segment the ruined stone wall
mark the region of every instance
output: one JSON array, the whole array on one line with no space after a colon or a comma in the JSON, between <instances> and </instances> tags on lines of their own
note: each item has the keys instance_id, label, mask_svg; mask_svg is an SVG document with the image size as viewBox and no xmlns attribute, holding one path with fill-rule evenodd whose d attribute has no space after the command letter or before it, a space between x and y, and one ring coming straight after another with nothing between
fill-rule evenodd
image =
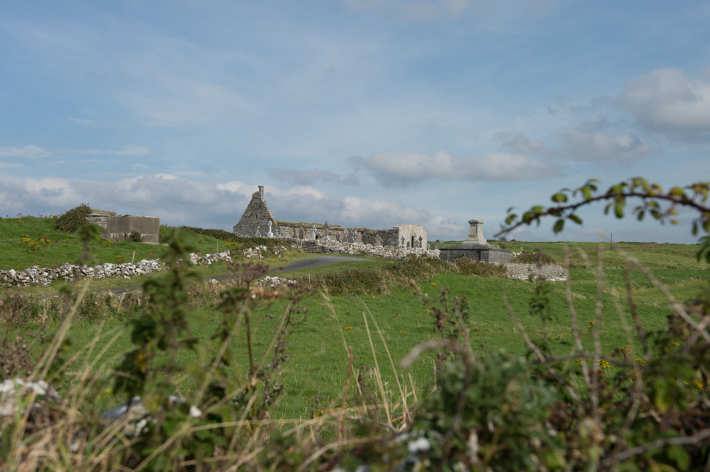
<instances>
[{"instance_id":1,"label":"ruined stone wall","mask_svg":"<svg viewBox=\"0 0 710 472\"><path fill-rule=\"evenodd\" d=\"M91 213L86 217L87 221L91 224L96 224L106 230L108 218L116 216L116 212L96 209L91 209Z\"/></svg>"},{"instance_id":2,"label":"ruined stone wall","mask_svg":"<svg viewBox=\"0 0 710 472\"><path fill-rule=\"evenodd\" d=\"M313 228L315 226L316 240L325 238L326 234L325 224L307 223L297 223L277 222L278 226L278 233L275 237L287 239L291 238L296 240L313 241ZM351 243L362 242L362 229L354 228L346 228L336 225L328 226L328 239L340 242L349 242Z\"/></svg>"},{"instance_id":3,"label":"ruined stone wall","mask_svg":"<svg viewBox=\"0 0 710 472\"><path fill-rule=\"evenodd\" d=\"M243 237L254 237L252 236L266 237L269 230L268 225L269 220L272 224L272 233L276 233L277 223L266 203L264 199L264 191L263 186L260 186L258 191L253 194L251 200L238 223L234 226L233 231L236 235Z\"/></svg>"},{"instance_id":4,"label":"ruined stone wall","mask_svg":"<svg viewBox=\"0 0 710 472\"><path fill-rule=\"evenodd\" d=\"M242 237L250 237L255 236L266 237L269 229L268 222L272 224L271 230L274 238L291 239L302 241L311 241L326 240L345 243L358 243L397 248L427 248L427 231L423 226L405 224L386 230L375 230L364 228L348 228L337 225L328 225L328 223L302 223L280 222L276 221L270 211L264 199L264 187L259 185L259 191L254 193L251 200L238 223L232 228L235 234Z\"/></svg>"},{"instance_id":5,"label":"ruined stone wall","mask_svg":"<svg viewBox=\"0 0 710 472\"><path fill-rule=\"evenodd\" d=\"M388 230L380 230L362 229L362 243L366 244L370 244L374 246L378 246L399 247L398 240L399 230L396 228Z\"/></svg>"},{"instance_id":6,"label":"ruined stone wall","mask_svg":"<svg viewBox=\"0 0 710 472\"><path fill-rule=\"evenodd\" d=\"M427 248L427 229L419 225L403 224L398 226L399 233L398 237L399 241L398 247Z\"/></svg>"}]
</instances>

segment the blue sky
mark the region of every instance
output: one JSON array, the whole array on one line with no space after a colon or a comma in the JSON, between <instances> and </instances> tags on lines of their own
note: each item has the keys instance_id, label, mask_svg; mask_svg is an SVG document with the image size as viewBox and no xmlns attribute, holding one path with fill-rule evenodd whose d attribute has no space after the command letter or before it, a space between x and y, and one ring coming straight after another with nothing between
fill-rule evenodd
<instances>
[{"instance_id":1,"label":"blue sky","mask_svg":"<svg viewBox=\"0 0 710 472\"><path fill-rule=\"evenodd\" d=\"M59 213L81 203L126 214L157 215L163 223L232 229L258 185L265 185L267 201L277 219L387 228L406 222L427 226L430 239L464 239L469 218L484 219L486 236L491 237L511 206L522 209L547 201L561 187L576 187L593 176L608 185L639 174L669 187L710 179L710 6L707 2L624 1L355 0L301 1L5 1L0 4L0 213L4 215ZM597 206L584 212L585 224L562 233L560 240L596 240L614 233L614 240L693 243L686 214L677 227L611 219ZM553 240L549 224L523 230L511 237L528 240Z\"/></svg>"}]
</instances>

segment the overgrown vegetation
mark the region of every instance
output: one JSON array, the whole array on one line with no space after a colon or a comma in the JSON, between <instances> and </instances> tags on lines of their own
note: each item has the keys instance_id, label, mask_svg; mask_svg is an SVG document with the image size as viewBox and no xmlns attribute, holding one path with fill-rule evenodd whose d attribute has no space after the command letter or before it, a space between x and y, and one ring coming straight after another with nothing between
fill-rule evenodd
<instances>
[{"instance_id":1,"label":"overgrown vegetation","mask_svg":"<svg viewBox=\"0 0 710 472\"><path fill-rule=\"evenodd\" d=\"M182 226L179 229L190 231L196 234L202 235L228 242L235 243L239 249L253 248L259 246L264 246L270 249L284 244L284 241L274 238L248 237L241 237L231 232L218 229L207 229L194 227Z\"/></svg>"},{"instance_id":2,"label":"overgrown vegetation","mask_svg":"<svg viewBox=\"0 0 710 472\"><path fill-rule=\"evenodd\" d=\"M534 264L547 265L556 264L556 261L549 255L544 252L540 249L535 252L526 252L524 251L517 255L513 255L510 260L511 263L530 264Z\"/></svg>"},{"instance_id":3,"label":"overgrown vegetation","mask_svg":"<svg viewBox=\"0 0 710 472\"><path fill-rule=\"evenodd\" d=\"M281 373L289 366L290 338L309 328L303 290L258 287L254 281L267 270L257 264L233 265L240 282L220 292L219 301L207 309L217 322L208 347L194 332L189 321L198 314L190 303L189 264L176 264L190 249L178 235L173 235L166 257L172 270L145 283L141 310L130 320L131 350L102 368L90 354L121 334L97 332L81 354L67 357L65 338L86 294L85 289L64 299L60 328L29 376L62 387L62 400L24 395L15 415L4 417L0 425L0 467L16 470L357 470L477 470L484 471L703 470L710 461L710 391L707 386L710 369L710 293L706 277L691 287L695 293L684 303L636 257L616 247L620 267L604 268L605 250L601 244L592 256L582 248L561 247L563 265L569 268L574 255L591 270L573 269L583 280L556 286L545 280L530 283L490 278L465 278L466 285L514 284L528 289L530 300L523 308L498 292L516 334L501 333L524 344L524 353L506 352L491 344L477 345L472 340L483 327L488 294L472 301L447 290L417 286L418 307L408 314L410 324L421 314L431 321L430 338L412 348L397 366L389 348L397 343L364 301L353 298L350 312L338 312L330 294L322 294L342 342L343 383L337 401L326 402L319 389L308 401L307 414L277 417L276 400L285 394ZM435 261L420 259L389 265L383 271L395 280L413 279L427 272L438 281L443 278ZM99 416L99 404L110 396L130 400L140 395L140 405L131 400L130 413L113 422ZM650 289L658 290L670 308L664 321L642 312L653 305L643 301ZM410 374L422 364L436 369L428 388L417 388ZM604 337L624 340L611 350ZM373 365L362 365L361 357L369 350ZM273 326L264 343L262 321ZM355 330L363 330L364 338L348 337ZM317 346L308 346L311 356L318 356Z\"/></svg>"},{"instance_id":4,"label":"overgrown vegetation","mask_svg":"<svg viewBox=\"0 0 710 472\"><path fill-rule=\"evenodd\" d=\"M54 227L59 230L68 233L75 233L79 227L88 224L87 216L92 213L89 204L81 204L61 214L54 222Z\"/></svg>"}]
</instances>

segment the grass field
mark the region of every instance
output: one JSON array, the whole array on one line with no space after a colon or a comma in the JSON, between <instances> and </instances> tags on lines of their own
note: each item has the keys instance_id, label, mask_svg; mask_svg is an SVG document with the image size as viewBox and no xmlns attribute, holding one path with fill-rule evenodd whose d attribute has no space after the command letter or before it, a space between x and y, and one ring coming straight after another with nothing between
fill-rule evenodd
<instances>
[{"instance_id":1,"label":"grass field","mask_svg":"<svg viewBox=\"0 0 710 472\"><path fill-rule=\"evenodd\" d=\"M64 263L78 261L82 251L82 245L76 234L68 234L54 228L54 219L27 216L20 218L0 218L0 270L14 269L21 270L36 265L43 267L55 267ZM93 243L97 264L131 262L132 258L138 261L144 259L157 259L162 255L163 247L158 245L130 242L103 243ZM186 231L186 242L196 247L200 253L212 253L217 251L221 240ZM170 228L160 227L161 234L168 232ZM221 251L227 248L223 244Z\"/></svg>"},{"instance_id":2,"label":"grass field","mask_svg":"<svg viewBox=\"0 0 710 472\"><path fill-rule=\"evenodd\" d=\"M305 324L292 335L289 342L290 358L284 367L282 378L286 391L273 413L279 418L306 418L316 405L327 405L340 399L347 372L348 358L344 341L354 354L354 367L360 371L375 364L370 343L370 336L377 354L377 362L389 389L394 395L395 375L409 383L409 375L420 394L429 388L433 369L432 356L422 356L409 371L391 367L383 344L373 323L366 329L363 314L371 311L396 365L416 344L434 338L432 318L412 288L393 291L385 297L374 293L356 297L348 296L330 297L331 310L324 294L315 294L305 300L308 313ZM529 252L540 246L559 263L563 263L565 247L570 251L572 291L583 341L590 350L592 339L588 327L594 316L597 287L596 275L592 271L600 249L605 274L602 286L603 311L600 329L603 352L608 353L629 343L624 273L627 262L619 249L642 261L669 289L680 302L694 297L708 282L710 275L707 265L695 260L696 246L643 244L615 244L612 252L608 244L524 243L516 242L512 248L524 247ZM504 300L505 296L531 337L541 337L540 319L530 314L529 301L534 286L527 281L467 276L450 273L435 276L418 284L416 290L429 300L438 301L442 289L449 288L452 296L466 297L471 313L469 324L472 345L476 351L502 349L514 353L524 353L526 349L523 339L511 321ZM69 336L73 343L71 352L78 353L97 335L105 351L96 366L113 367L121 354L131 346L125 322L116 319L80 320L73 324ZM670 310L665 298L640 271L634 271L631 276L635 299L647 331L664 328ZM555 282L551 300L555 316L546 328L554 353L567 354L573 347L568 306L564 282ZM284 303L276 302L260 311L253 322L255 357L261 359L269 345ZM202 304L191 320L190 329L208 349L217 349L210 339L222 318L212 306ZM360 262L347 262L307 270L285 273L283 277L300 278L326 273L335 273L354 267L367 271L379 271L390 261L369 260ZM233 342L240 366L248 366L244 335ZM184 394L194 387L175 378L177 392ZM217 265L199 269L204 277L217 272L223 268ZM38 323L31 323L22 328L24 333L36 332L42 328ZM53 293L51 287L47 289L35 288L28 292L36 295ZM97 357L96 350L90 353L82 352L81 357ZM91 288L102 288L101 281L91 281ZM46 220L28 220L39 228ZM17 333L16 327L5 325L1 329ZM124 400L113 397L107 406ZM48 330L56 329L56 322L51 322ZM113 344L106 343L116 335Z\"/></svg>"}]
</instances>

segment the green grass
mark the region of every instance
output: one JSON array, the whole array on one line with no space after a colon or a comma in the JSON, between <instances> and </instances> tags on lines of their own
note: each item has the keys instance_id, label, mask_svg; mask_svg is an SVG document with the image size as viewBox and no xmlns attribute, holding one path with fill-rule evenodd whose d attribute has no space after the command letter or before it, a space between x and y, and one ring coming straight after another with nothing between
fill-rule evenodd
<instances>
[{"instance_id":1,"label":"green grass","mask_svg":"<svg viewBox=\"0 0 710 472\"><path fill-rule=\"evenodd\" d=\"M401 289L384 296L375 293L358 296L335 296L330 299L335 312L335 317L323 297L317 294L304 301L308 311L307 322L289 338L291 357L284 367L282 379L286 392L275 412L277 417L297 418L308 416L313 398L320 393L326 404L336 401L341 394L347 371L348 359L342 338L353 350L356 370L375 365L362 313L369 310L377 322L395 362L401 360L416 344L434 338L432 317L412 289ZM454 296L467 297L471 312L469 324L473 349L503 349L512 353L524 353L526 349L523 339L511 321L503 300L504 295L532 338L542 336L540 320L529 313L528 304L534 286L527 281L467 276L450 273L435 276L417 285L421 294L433 301L439 300L441 289L448 287ZM646 263L680 301L690 300L707 284L710 273L705 265L695 262L693 246L648 247L627 244L624 248ZM603 351L607 353L630 343L625 328L633 328L626 314L622 320L616 305L625 314L628 310L624 294L624 259L606 249L602 254L605 267L602 320L600 328ZM592 339L587 326L593 318L597 285L595 275L583 266L584 257L575 254L573 261L577 266L571 269L573 298L578 315L582 340L587 349L592 349ZM645 328L649 331L663 328L670 310L664 296L650 285L645 277L636 270L632 275L636 301ZM551 304L556 317L547 326L548 338L555 354L568 354L573 347L564 282L556 282ZM253 321L255 358L260 359L269 345L275 329L274 320L283 312L284 306L279 302L265 308ZM338 264L283 274L290 278L331 274L357 267L364 271L380 271L391 261L368 260L362 262ZM220 320L220 314L211 307L202 307L191 321L190 330L211 350L211 337ZM123 322L108 319L102 327L103 332L123 330L115 344L109 347L98 365L115 366L119 355L130 347L129 335ZM432 355L425 355L407 372L397 370L397 374L411 375L419 391L426 390L432 378ZM99 321L77 321L69 331L75 353L95 336L100 325ZM395 376L375 328L371 322L370 330L377 352L379 367L390 390L396 393ZM564 253L563 245L558 243L518 243L533 248L540 246L560 262ZM244 336L233 340L240 366L248 366ZM579 245L589 253L590 260L596 260L597 245ZM185 383L176 387L184 393L193 387ZM204 269L220 271L216 265ZM36 332L37 326L24 328ZM234 374L244 376L243 370Z\"/></svg>"},{"instance_id":2,"label":"green grass","mask_svg":"<svg viewBox=\"0 0 710 472\"><path fill-rule=\"evenodd\" d=\"M83 246L76 234L69 234L55 229L53 218L37 218L29 216L20 219L14 218L0 218L0 270L16 269L21 270L35 265L49 268L56 267L68 262L75 262L79 260ZM144 243L126 242L107 243L109 242L93 243L97 263L119 263L159 258L164 250L162 246ZM186 230L186 243L195 246L200 253L212 253L226 248L223 242L216 238L197 234ZM167 234L171 229L164 227L160 227L161 235Z\"/></svg>"}]
</instances>

